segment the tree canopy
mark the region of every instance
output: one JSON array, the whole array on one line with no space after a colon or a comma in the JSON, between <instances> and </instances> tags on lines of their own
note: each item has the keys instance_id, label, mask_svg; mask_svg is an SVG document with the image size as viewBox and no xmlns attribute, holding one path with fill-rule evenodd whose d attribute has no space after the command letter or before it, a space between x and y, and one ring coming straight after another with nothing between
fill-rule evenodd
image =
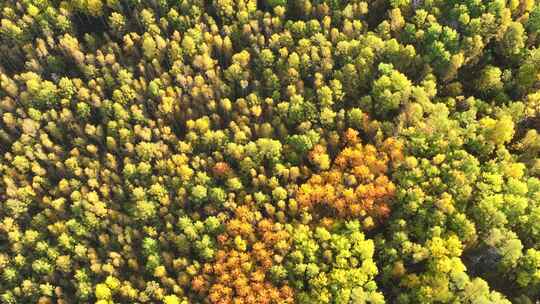
<instances>
[{"instance_id":1,"label":"tree canopy","mask_svg":"<svg viewBox=\"0 0 540 304\"><path fill-rule=\"evenodd\" d=\"M345 303L475 303L540 303L540 4L538 0L479 1L393 0L5 0L0 2L0 303L101 303L230 304Z\"/></svg>"}]
</instances>

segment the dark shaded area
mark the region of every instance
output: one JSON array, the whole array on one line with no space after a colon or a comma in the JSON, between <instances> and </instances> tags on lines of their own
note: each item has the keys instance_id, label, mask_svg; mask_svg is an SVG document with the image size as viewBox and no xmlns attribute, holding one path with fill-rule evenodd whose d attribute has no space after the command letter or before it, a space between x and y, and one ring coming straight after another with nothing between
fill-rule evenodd
<instances>
[{"instance_id":1,"label":"dark shaded area","mask_svg":"<svg viewBox=\"0 0 540 304\"><path fill-rule=\"evenodd\" d=\"M18 74L24 71L25 67L25 63L24 56L20 50L17 46L10 43L4 39L0 35L0 65L8 75Z\"/></svg>"},{"instance_id":2,"label":"dark shaded area","mask_svg":"<svg viewBox=\"0 0 540 304\"><path fill-rule=\"evenodd\" d=\"M535 115L537 116L527 117L518 122L515 129L515 133L513 138L509 145L513 152L517 152L516 150L511 148L516 144L520 142L526 135L529 130L536 130L540 134L540 115Z\"/></svg>"},{"instance_id":3,"label":"dark shaded area","mask_svg":"<svg viewBox=\"0 0 540 304\"><path fill-rule=\"evenodd\" d=\"M463 263L466 265L469 276L474 277L479 277L483 279L488 283L492 290L495 290L510 297L510 298L519 296L521 295L516 293L517 287L512 282L507 280L494 270L498 269L502 258L502 256L496 248L489 246L483 246L471 249L470 251L465 252L462 258Z\"/></svg>"},{"instance_id":4,"label":"dark shaded area","mask_svg":"<svg viewBox=\"0 0 540 304\"><path fill-rule=\"evenodd\" d=\"M376 0L369 3L369 12L367 20L368 28L370 31L374 31L379 25L379 24L385 20L387 16L387 12L389 8L389 1L381 0Z\"/></svg>"},{"instance_id":5,"label":"dark shaded area","mask_svg":"<svg viewBox=\"0 0 540 304\"><path fill-rule=\"evenodd\" d=\"M73 15L72 22L74 23L74 27L78 37L83 37L87 33L102 35L102 33L107 32L109 29L107 22L100 17L95 17L91 16L78 12Z\"/></svg>"},{"instance_id":6,"label":"dark shaded area","mask_svg":"<svg viewBox=\"0 0 540 304\"><path fill-rule=\"evenodd\" d=\"M469 275L474 276L480 276L484 277L488 274L494 269L496 269L499 262L501 261L502 257L499 253L496 248L492 247L484 247L480 248L476 248L469 251L465 254L463 260L467 267L469 271Z\"/></svg>"},{"instance_id":7,"label":"dark shaded area","mask_svg":"<svg viewBox=\"0 0 540 304\"><path fill-rule=\"evenodd\" d=\"M522 138L525 134L528 131L532 129L537 130L535 131L540 132L540 116L536 116L532 117L528 117L522 120L518 123L517 128L516 134L513 138Z\"/></svg>"}]
</instances>

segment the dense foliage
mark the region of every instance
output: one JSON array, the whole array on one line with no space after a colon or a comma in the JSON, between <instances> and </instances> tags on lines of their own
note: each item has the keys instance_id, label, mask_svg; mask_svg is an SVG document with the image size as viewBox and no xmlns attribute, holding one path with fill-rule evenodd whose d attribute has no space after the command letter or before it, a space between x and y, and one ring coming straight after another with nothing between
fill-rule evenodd
<instances>
[{"instance_id":1,"label":"dense foliage","mask_svg":"<svg viewBox=\"0 0 540 304\"><path fill-rule=\"evenodd\" d=\"M540 303L540 291L540 2L536 0L350 0L3 0L0 9L0 303L163 303L167 304L314 303L475 303Z\"/></svg>"}]
</instances>

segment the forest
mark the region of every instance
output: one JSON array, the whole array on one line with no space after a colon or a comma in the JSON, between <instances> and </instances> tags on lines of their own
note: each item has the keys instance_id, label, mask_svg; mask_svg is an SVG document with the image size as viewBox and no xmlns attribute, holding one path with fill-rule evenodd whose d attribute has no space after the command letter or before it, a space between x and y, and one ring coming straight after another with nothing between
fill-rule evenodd
<instances>
[{"instance_id":1,"label":"forest","mask_svg":"<svg viewBox=\"0 0 540 304\"><path fill-rule=\"evenodd\" d=\"M181 304L540 304L540 0L0 0L0 304L152 303Z\"/></svg>"}]
</instances>

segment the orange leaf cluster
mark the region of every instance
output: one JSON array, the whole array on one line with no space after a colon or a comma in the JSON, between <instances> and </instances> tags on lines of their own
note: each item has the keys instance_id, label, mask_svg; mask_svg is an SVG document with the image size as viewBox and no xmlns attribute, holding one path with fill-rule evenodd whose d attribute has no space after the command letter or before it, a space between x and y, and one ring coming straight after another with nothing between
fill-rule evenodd
<instances>
[{"instance_id":1,"label":"orange leaf cluster","mask_svg":"<svg viewBox=\"0 0 540 304\"><path fill-rule=\"evenodd\" d=\"M224 162L217 162L212 168L212 172L216 177L221 178L225 177L230 174L231 174L232 170L228 164Z\"/></svg>"},{"instance_id":2,"label":"orange leaf cluster","mask_svg":"<svg viewBox=\"0 0 540 304\"><path fill-rule=\"evenodd\" d=\"M236 208L235 216L226 224L226 231L218 237L222 249L217 252L215 261L205 265L208 275L213 278L209 284L208 288L203 288L198 292L206 292L211 303L220 304L255 303L259 304L286 303L294 303L293 289L286 285L282 286L276 286L267 280L266 272L274 265L275 247L279 242L288 242L289 236L285 230L276 229L274 223L268 219L262 219L258 220L258 216L248 206L244 205ZM240 237L247 244L246 249L235 248L235 240Z\"/></svg>"},{"instance_id":3,"label":"orange leaf cluster","mask_svg":"<svg viewBox=\"0 0 540 304\"><path fill-rule=\"evenodd\" d=\"M339 218L354 218L369 216L379 219L387 217L390 212L390 203L394 196L396 186L388 179L388 172L391 163L399 163L402 159L402 147L399 142L391 138L386 140L378 151L374 145L363 145L358 142L357 133L349 129L346 136L347 146L337 155L330 169L314 175L300 187L295 197L303 209L311 211L317 206L330 207Z\"/></svg>"}]
</instances>

